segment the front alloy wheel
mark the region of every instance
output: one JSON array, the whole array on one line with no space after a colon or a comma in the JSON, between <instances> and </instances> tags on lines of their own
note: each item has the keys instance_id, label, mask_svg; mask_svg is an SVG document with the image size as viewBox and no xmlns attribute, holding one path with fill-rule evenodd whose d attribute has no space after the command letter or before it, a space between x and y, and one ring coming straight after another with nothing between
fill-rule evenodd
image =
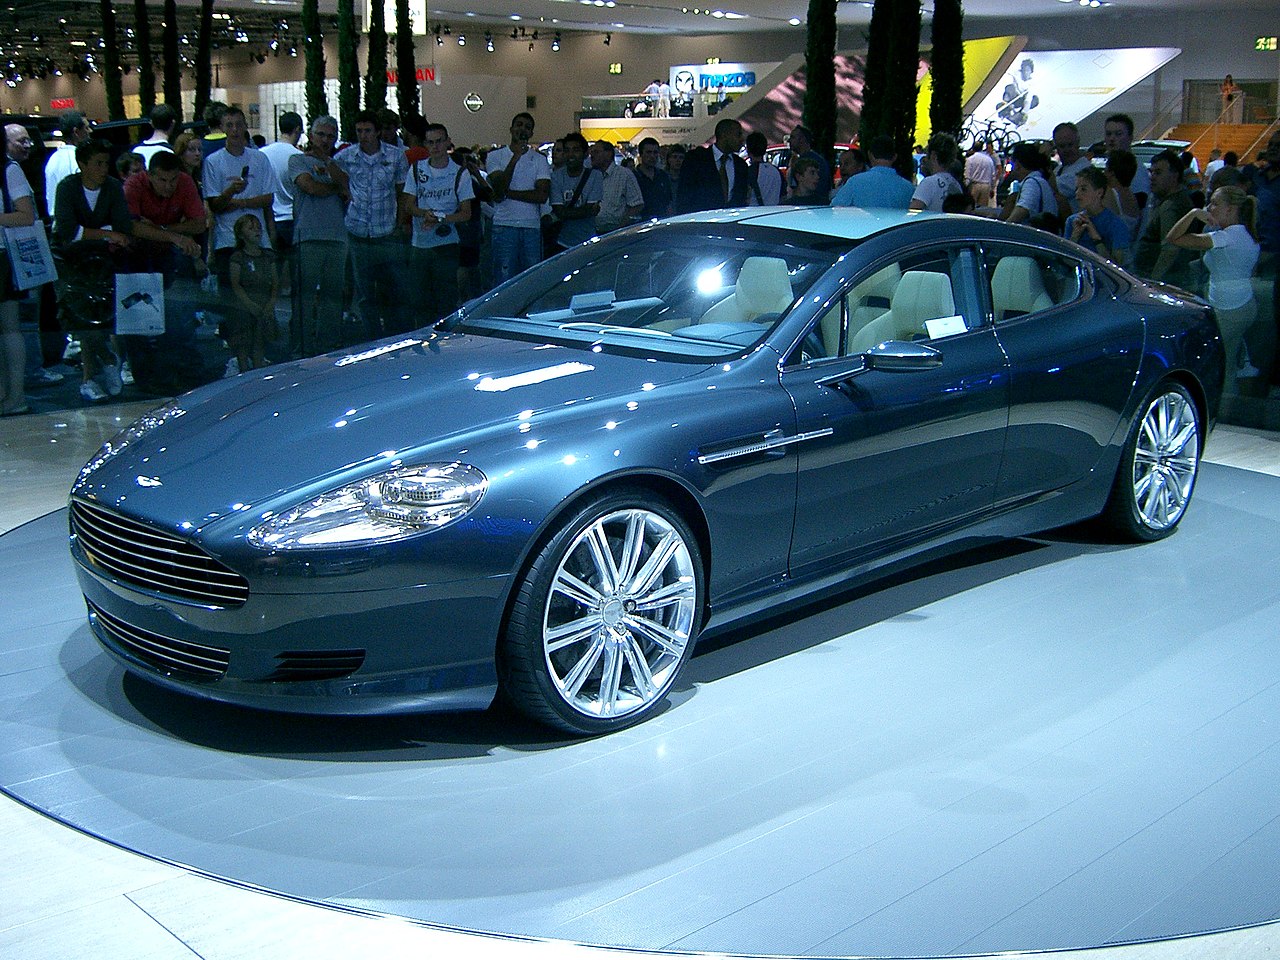
<instances>
[{"instance_id":1,"label":"front alloy wheel","mask_svg":"<svg viewBox=\"0 0 1280 960\"><path fill-rule=\"evenodd\" d=\"M636 723L657 707L674 682L692 648L702 600L702 570L697 541L676 510L651 495L607 497L584 509L552 539L534 562L514 606L508 627L504 682L507 692L521 709L539 719L575 733L602 733Z\"/></svg>"},{"instance_id":2,"label":"front alloy wheel","mask_svg":"<svg viewBox=\"0 0 1280 960\"><path fill-rule=\"evenodd\" d=\"M1168 383L1161 386L1149 400L1127 443L1108 509L1108 517L1122 533L1139 540L1155 540L1171 534L1184 515L1190 500L1197 475L1201 448L1201 427L1197 410L1188 392L1178 384Z\"/></svg>"}]
</instances>

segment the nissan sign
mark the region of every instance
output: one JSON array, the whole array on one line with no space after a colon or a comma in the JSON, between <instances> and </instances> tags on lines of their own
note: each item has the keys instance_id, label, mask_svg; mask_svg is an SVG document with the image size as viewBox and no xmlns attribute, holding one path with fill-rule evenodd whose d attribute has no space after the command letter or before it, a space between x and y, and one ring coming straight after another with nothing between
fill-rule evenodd
<instances>
[{"instance_id":1,"label":"nissan sign","mask_svg":"<svg viewBox=\"0 0 1280 960\"><path fill-rule=\"evenodd\" d=\"M484 104L483 98L479 94L474 92L470 92L464 98L463 102L466 109L472 113L477 113L483 108Z\"/></svg>"}]
</instances>

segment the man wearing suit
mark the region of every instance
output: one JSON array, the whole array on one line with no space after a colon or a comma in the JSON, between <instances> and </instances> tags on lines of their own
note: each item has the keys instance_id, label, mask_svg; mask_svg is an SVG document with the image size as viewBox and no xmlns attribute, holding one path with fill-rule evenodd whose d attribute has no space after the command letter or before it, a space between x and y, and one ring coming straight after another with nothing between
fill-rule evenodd
<instances>
[{"instance_id":1,"label":"man wearing suit","mask_svg":"<svg viewBox=\"0 0 1280 960\"><path fill-rule=\"evenodd\" d=\"M709 147L700 147L688 152L681 173L677 209L680 214L721 208L746 206L749 201L751 172L744 159L737 155L745 138L740 121L726 118L716 123L714 143Z\"/></svg>"}]
</instances>

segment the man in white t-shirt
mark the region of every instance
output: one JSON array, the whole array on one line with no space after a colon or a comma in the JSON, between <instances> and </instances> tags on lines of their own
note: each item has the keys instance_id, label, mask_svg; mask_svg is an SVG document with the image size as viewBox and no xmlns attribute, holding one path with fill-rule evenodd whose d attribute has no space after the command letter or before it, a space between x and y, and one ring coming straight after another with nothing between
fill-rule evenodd
<instances>
[{"instance_id":1,"label":"man in white t-shirt","mask_svg":"<svg viewBox=\"0 0 1280 960\"><path fill-rule=\"evenodd\" d=\"M261 152L267 157L276 175L277 183L273 206L273 212L277 235L277 251L281 264L281 294L290 295L296 264L296 255L294 239L293 182L289 175L289 163L291 158L301 154L298 144L303 130L303 120L297 112L287 111L280 115L278 125L280 137L277 141L261 148Z\"/></svg>"},{"instance_id":2,"label":"man in white t-shirt","mask_svg":"<svg viewBox=\"0 0 1280 960\"><path fill-rule=\"evenodd\" d=\"M532 115L522 111L513 118L510 128L510 145L488 152L486 168L495 199L491 245L493 282L496 286L537 263L541 258L541 213L549 195L551 172L549 162L540 152L530 146L535 124Z\"/></svg>"},{"instance_id":3,"label":"man in white t-shirt","mask_svg":"<svg viewBox=\"0 0 1280 960\"><path fill-rule=\"evenodd\" d=\"M666 79L662 79L659 84L657 117L662 118L668 118L670 114L672 91L672 87Z\"/></svg>"},{"instance_id":4,"label":"man in white t-shirt","mask_svg":"<svg viewBox=\"0 0 1280 960\"><path fill-rule=\"evenodd\" d=\"M413 165L404 185L404 193L408 199L403 209L412 224L412 247L410 256L411 290L421 291L418 313L424 325L433 323L458 307L458 269L460 265L459 237L455 224L469 222L474 193L471 177L449 157L450 137L444 125L433 123L427 125L424 143L429 157Z\"/></svg>"},{"instance_id":5,"label":"man in white t-shirt","mask_svg":"<svg viewBox=\"0 0 1280 960\"><path fill-rule=\"evenodd\" d=\"M79 168L75 159L77 147L88 140L91 134L88 122L82 113L72 110L62 114L60 118L60 126L64 142L46 161L45 172L45 185L46 205L51 219L55 216L57 186L66 177L79 173Z\"/></svg>"},{"instance_id":6,"label":"man in white t-shirt","mask_svg":"<svg viewBox=\"0 0 1280 960\"><path fill-rule=\"evenodd\" d=\"M204 195L214 216L214 227L210 245L213 252L212 265L219 278L221 288L227 297L231 296L229 269L230 257L236 246L234 224L242 215L251 214L261 222L264 236L271 239L265 246L274 247L275 226L271 213L276 190L275 174L269 160L257 149L249 149L248 128L244 113L238 108L231 106L223 116L222 128L226 135L224 147L210 154L203 167Z\"/></svg>"}]
</instances>

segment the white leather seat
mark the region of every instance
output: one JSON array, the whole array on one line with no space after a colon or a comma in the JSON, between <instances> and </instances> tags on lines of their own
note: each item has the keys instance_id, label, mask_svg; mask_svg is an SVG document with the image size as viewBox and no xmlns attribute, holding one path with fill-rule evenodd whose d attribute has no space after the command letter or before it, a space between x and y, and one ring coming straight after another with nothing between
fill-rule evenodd
<instances>
[{"instance_id":1,"label":"white leather seat","mask_svg":"<svg viewBox=\"0 0 1280 960\"><path fill-rule=\"evenodd\" d=\"M788 267L783 259L772 257L748 257L743 263L733 293L710 307L698 322L703 323L750 322L766 314L779 314L786 310L794 299Z\"/></svg>"},{"instance_id":2,"label":"white leather seat","mask_svg":"<svg viewBox=\"0 0 1280 960\"><path fill-rule=\"evenodd\" d=\"M918 337L928 337L925 321L956 315L950 278L945 274L928 271L909 271L902 274L892 298L890 309L852 335L849 350L851 354L862 353L887 340L911 340Z\"/></svg>"},{"instance_id":3,"label":"white leather seat","mask_svg":"<svg viewBox=\"0 0 1280 960\"><path fill-rule=\"evenodd\" d=\"M1009 256L999 260L992 274L991 284L994 319L998 323L1015 317L1046 310L1054 306L1054 301L1045 288L1039 266L1033 258Z\"/></svg>"},{"instance_id":4,"label":"white leather seat","mask_svg":"<svg viewBox=\"0 0 1280 960\"><path fill-rule=\"evenodd\" d=\"M883 314L890 303L902 274L900 266L896 263L892 263L873 274L855 286L848 295L849 331L855 332L866 326L870 322ZM821 319L821 334L829 356L836 356L839 350L839 310L832 310Z\"/></svg>"}]
</instances>

